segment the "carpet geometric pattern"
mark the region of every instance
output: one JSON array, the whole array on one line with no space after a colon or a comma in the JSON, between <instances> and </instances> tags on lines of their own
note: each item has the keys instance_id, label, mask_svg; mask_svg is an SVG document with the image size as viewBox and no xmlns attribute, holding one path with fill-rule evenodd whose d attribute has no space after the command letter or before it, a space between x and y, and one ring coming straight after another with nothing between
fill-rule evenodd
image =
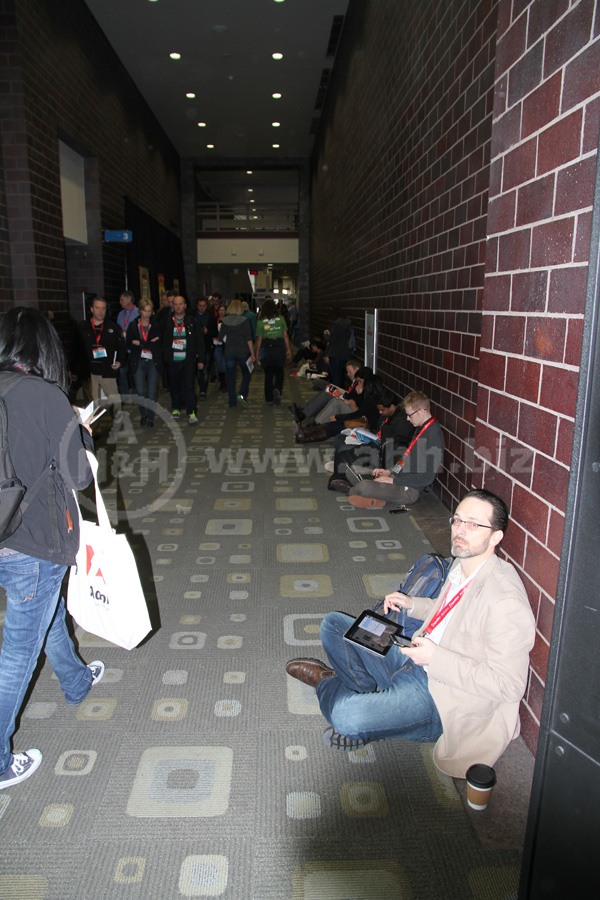
<instances>
[{"instance_id":1,"label":"carpet geometric pattern","mask_svg":"<svg viewBox=\"0 0 600 900\"><path fill-rule=\"evenodd\" d=\"M392 517L385 510L359 511L348 504L345 496L327 491L324 464L333 455L330 443L296 447L287 406L266 407L258 370L252 381L249 409L231 409L213 384L196 428L162 415L153 431L138 428L136 408L126 406L126 426L117 441L98 441L102 490L114 523L131 537L155 628L140 648L127 652L77 628L75 633L83 659L102 658L107 667L104 679L79 706L68 706L47 663L33 685L15 737L16 749L39 746L45 757L35 777L1 795L0 900L99 900L105 898L219 897L234 900L363 900L504 898L516 895L519 851L486 849L477 838L453 781L435 771L430 746L382 741L349 753L327 750L320 741L324 725L314 691L285 675L285 661L294 656L322 656L318 627L325 612L338 608L356 614L397 586L415 558L431 549L414 513ZM285 390L299 401L309 386L288 380Z\"/></svg>"}]
</instances>

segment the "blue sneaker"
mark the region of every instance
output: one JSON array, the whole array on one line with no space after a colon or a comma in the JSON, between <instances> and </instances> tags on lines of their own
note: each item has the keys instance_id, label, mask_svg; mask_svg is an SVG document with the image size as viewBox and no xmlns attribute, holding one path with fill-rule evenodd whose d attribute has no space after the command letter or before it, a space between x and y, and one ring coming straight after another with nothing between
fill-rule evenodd
<instances>
[{"instance_id":1,"label":"blue sneaker","mask_svg":"<svg viewBox=\"0 0 600 900\"><path fill-rule=\"evenodd\" d=\"M30 750L12 755L10 764L6 771L0 775L0 790L10 787L30 777L36 770L42 762L42 753L37 749L28 749Z\"/></svg>"}]
</instances>

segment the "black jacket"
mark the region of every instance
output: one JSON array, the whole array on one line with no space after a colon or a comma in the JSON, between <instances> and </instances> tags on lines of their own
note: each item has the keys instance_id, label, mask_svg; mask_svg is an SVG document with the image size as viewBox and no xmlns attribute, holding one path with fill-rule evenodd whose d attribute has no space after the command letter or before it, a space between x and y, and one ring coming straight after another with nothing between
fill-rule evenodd
<instances>
[{"instance_id":1,"label":"black jacket","mask_svg":"<svg viewBox=\"0 0 600 900\"><path fill-rule=\"evenodd\" d=\"M93 328L90 318L79 324L78 328L79 336L83 350L83 354L91 374L113 379L117 377L117 371L111 367L116 355L116 360L123 365L127 360L127 354L125 344L119 326L111 319L105 319L101 328ZM93 351L99 347L103 347L107 354L95 360Z\"/></svg>"},{"instance_id":2,"label":"black jacket","mask_svg":"<svg viewBox=\"0 0 600 900\"><path fill-rule=\"evenodd\" d=\"M129 367L131 372L135 373L141 357L142 350L149 350L152 354L152 359L157 369L160 365L162 353L162 332L160 326L155 317L151 318L146 341L143 338L140 326L140 318L138 317L128 325L126 337L126 344L127 348L130 353L129 360ZM132 341L139 341L139 344L133 344Z\"/></svg>"},{"instance_id":3,"label":"black jacket","mask_svg":"<svg viewBox=\"0 0 600 900\"><path fill-rule=\"evenodd\" d=\"M205 363L205 343L202 331L196 318L186 311L183 317L183 324L185 331L186 350L185 363ZM173 364L173 345L175 326L175 318L173 312L165 319L162 329L162 346L163 358L167 364Z\"/></svg>"},{"instance_id":4,"label":"black jacket","mask_svg":"<svg viewBox=\"0 0 600 900\"><path fill-rule=\"evenodd\" d=\"M93 449L93 441L88 432L80 426L67 397L59 387L33 375L27 375L10 390L5 399L8 422L8 441L11 458L18 477L26 487L30 488L44 471L48 474L38 484L35 494L29 498L26 492L22 507L23 519L17 530L0 545L43 560L63 565L73 565L79 545L79 514L73 490L82 490L92 481L92 474L84 448Z\"/></svg>"}]
</instances>

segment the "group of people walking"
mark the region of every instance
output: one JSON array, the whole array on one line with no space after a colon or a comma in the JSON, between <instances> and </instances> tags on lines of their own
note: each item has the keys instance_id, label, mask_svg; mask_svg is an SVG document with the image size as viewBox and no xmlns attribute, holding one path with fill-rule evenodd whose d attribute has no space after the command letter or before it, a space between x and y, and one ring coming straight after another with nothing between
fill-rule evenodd
<instances>
[{"instance_id":1,"label":"group of people walking","mask_svg":"<svg viewBox=\"0 0 600 900\"><path fill-rule=\"evenodd\" d=\"M264 394L267 405L280 404L283 388L284 366L291 358L291 348L286 318L271 298L266 298L257 317L245 301L234 299L225 307L219 294L198 299L196 313L190 310L184 297L176 291L166 292L162 307L155 316L152 302L144 298L136 305L132 292L124 291L120 297L121 310L115 321L108 317L108 305L105 299L96 297L92 300L89 317L79 325L74 345L72 369L89 388L90 398L98 402L105 399L112 404L114 417L118 421L121 415L121 396L134 394L138 399L141 427L154 427L159 378L170 393L172 418L179 419L185 416L190 425L197 425L196 383L201 401L205 399L211 379L218 380L220 390L228 392L228 407L247 406L252 371L257 360L264 368ZM238 384L238 369L242 375Z\"/></svg>"}]
</instances>

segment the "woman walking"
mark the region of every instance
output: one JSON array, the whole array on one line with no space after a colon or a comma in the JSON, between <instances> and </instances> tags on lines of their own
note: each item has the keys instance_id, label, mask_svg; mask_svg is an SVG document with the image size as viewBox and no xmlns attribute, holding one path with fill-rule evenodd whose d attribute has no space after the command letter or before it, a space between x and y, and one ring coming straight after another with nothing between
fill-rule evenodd
<instances>
[{"instance_id":1,"label":"woman walking","mask_svg":"<svg viewBox=\"0 0 600 900\"><path fill-rule=\"evenodd\" d=\"M41 763L42 753L36 749L11 753L11 740L18 714L43 647L68 703L80 703L104 674L104 663L97 661L86 666L77 653L67 629L61 586L67 567L74 564L79 544L79 515L73 491L86 487L93 477L84 450L93 447L91 432L81 427L66 396L68 386L67 367L59 337L50 322L34 308L17 307L0 317L0 380L3 384L7 421L8 446L16 474L27 490L21 509L22 519L16 530L0 542L0 583L6 591L7 601L0 658L0 789L8 788L31 776Z\"/></svg>"},{"instance_id":2,"label":"woman walking","mask_svg":"<svg viewBox=\"0 0 600 900\"><path fill-rule=\"evenodd\" d=\"M240 300L235 299L229 303L221 327L220 336L224 343L226 374L229 407L235 407L238 400L242 406L248 406L248 396L251 374L248 363L253 366L255 360L250 323L243 315L243 306ZM242 374L240 393L236 395L236 372L238 365Z\"/></svg>"},{"instance_id":3,"label":"woman walking","mask_svg":"<svg viewBox=\"0 0 600 900\"><path fill-rule=\"evenodd\" d=\"M284 318L279 312L272 298L266 298L261 308L257 325L257 346L256 355L264 370L264 388L265 400L268 405L280 405L283 387L284 367L286 360L291 360L291 350L288 333L288 328Z\"/></svg>"},{"instance_id":4,"label":"woman walking","mask_svg":"<svg viewBox=\"0 0 600 900\"><path fill-rule=\"evenodd\" d=\"M158 373L161 362L161 329L154 316L154 308L151 301L142 299L138 304L139 312L139 317L129 324L126 336L127 347L130 352L129 361L130 370L133 375L136 394L140 400L145 399L151 402L146 404L140 403L139 407L141 427L154 427L157 392Z\"/></svg>"}]
</instances>

